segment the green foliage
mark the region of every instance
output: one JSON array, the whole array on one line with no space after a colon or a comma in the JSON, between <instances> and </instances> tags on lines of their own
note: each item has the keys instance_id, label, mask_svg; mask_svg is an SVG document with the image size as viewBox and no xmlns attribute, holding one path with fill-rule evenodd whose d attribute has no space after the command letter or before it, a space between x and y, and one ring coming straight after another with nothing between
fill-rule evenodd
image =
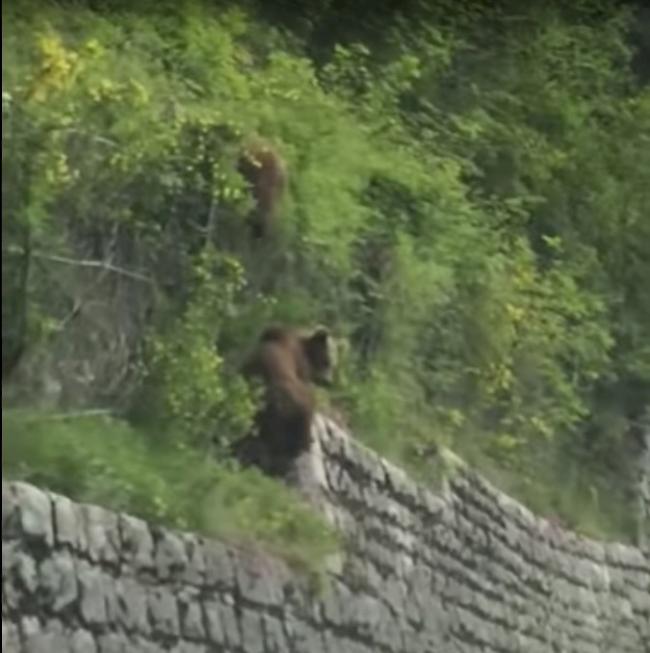
<instances>
[{"instance_id":1,"label":"green foliage","mask_svg":"<svg viewBox=\"0 0 650 653\"><path fill-rule=\"evenodd\" d=\"M261 544L281 557L294 567L312 576L320 573L325 558L337 551L340 544L337 537L320 516L315 514L290 490L255 471L237 471L216 463L200 451L183 443L151 437L119 421L107 417L78 414L58 415L20 411L3 411L2 467L4 479L22 479L83 502L100 504L116 511L126 511L159 524L249 543Z\"/></svg>"},{"instance_id":2,"label":"green foliage","mask_svg":"<svg viewBox=\"0 0 650 653\"><path fill-rule=\"evenodd\" d=\"M234 305L234 297L243 284L241 268L236 260L219 256L209 248L201 253L194 268L194 285L188 289L190 299L183 313L174 319L167 330L153 335L149 343L150 355L145 368L145 375L150 378L152 387L147 388L149 417L158 414L165 422L165 429L180 433L195 447L205 450L216 444L225 447L234 439L251 428L255 409L255 404L243 379L224 374L224 360L215 347L220 328L228 319Z\"/></svg>"},{"instance_id":3,"label":"green foliage","mask_svg":"<svg viewBox=\"0 0 650 653\"><path fill-rule=\"evenodd\" d=\"M318 582L318 575L322 570L322 563L328 556L338 552L341 545L340 537L328 526L322 517L305 506L293 491L253 469L225 472L209 498L211 507L206 519L214 531L225 537L233 539L241 543L263 543L266 549L280 556Z\"/></svg>"},{"instance_id":4,"label":"green foliage","mask_svg":"<svg viewBox=\"0 0 650 653\"><path fill-rule=\"evenodd\" d=\"M611 540L632 539L636 527L634 511L620 506L629 506L630 500L629 488L620 480L627 467L620 464L621 456L620 451L611 451L610 461L595 460L584 451L567 449L556 451L544 445L528 450L504 463L504 458L484 453L473 440L466 439L462 445L464 459L470 464L480 469L485 476L504 491L524 502L534 512L551 520L556 525L576 531L588 537ZM612 463L616 464L615 474L612 469Z\"/></svg>"},{"instance_id":5,"label":"green foliage","mask_svg":"<svg viewBox=\"0 0 650 653\"><path fill-rule=\"evenodd\" d=\"M647 170L650 166L650 95L633 74L629 11L600 2L525 4L407 2L401 7L368 8L368 21L357 20L364 4L347 9L336 3L280 3L124 3L33 4L25 0L3 7L3 19L9 26L3 45L3 133L3 215L24 230L4 227L12 246L3 250L3 326L18 293L34 328L17 319L14 330L33 335L18 394L29 403L44 403L35 387L61 385L60 406L111 405L151 422L193 450L230 442L249 428L255 402L235 372L263 324L276 320L299 324L323 321L350 341L350 353L334 399L366 442L426 474L427 452L443 442L500 474L543 511L581 512L594 495L615 497L596 506L619 531L631 432L650 395L650 274ZM288 164L289 184L276 233L265 243L251 243L245 221L253 199L236 166L243 143L258 136L269 140ZM565 502L550 493L565 457L578 479ZM27 283L5 275L5 263L26 249L21 241L30 240Z\"/></svg>"},{"instance_id":6,"label":"green foliage","mask_svg":"<svg viewBox=\"0 0 650 653\"><path fill-rule=\"evenodd\" d=\"M218 480L218 468L197 451L179 444L168 444L149 440L127 425L107 417L54 415L10 410L3 412L3 478L23 479L83 501L101 504L116 510L127 510L150 520L180 528L203 528L202 520L205 498Z\"/></svg>"}]
</instances>

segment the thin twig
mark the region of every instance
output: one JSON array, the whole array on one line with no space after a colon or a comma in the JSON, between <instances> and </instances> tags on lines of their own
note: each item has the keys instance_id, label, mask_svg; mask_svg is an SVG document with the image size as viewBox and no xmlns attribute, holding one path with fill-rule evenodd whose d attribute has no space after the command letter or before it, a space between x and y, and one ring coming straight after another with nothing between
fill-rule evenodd
<instances>
[{"instance_id":1,"label":"thin twig","mask_svg":"<svg viewBox=\"0 0 650 653\"><path fill-rule=\"evenodd\" d=\"M74 134L84 136L96 142L107 145L114 148L118 148L120 144L105 137L88 132L80 129L74 128L61 128L61 131L65 133Z\"/></svg>"},{"instance_id":2,"label":"thin twig","mask_svg":"<svg viewBox=\"0 0 650 653\"><path fill-rule=\"evenodd\" d=\"M151 284L154 283L152 279L136 272L119 267L107 261L76 259L55 255L48 254L37 251L32 251L31 255L36 258L49 261L67 265L90 268L100 269L109 271L134 279Z\"/></svg>"},{"instance_id":3,"label":"thin twig","mask_svg":"<svg viewBox=\"0 0 650 653\"><path fill-rule=\"evenodd\" d=\"M63 420L97 416L114 416L114 412L109 409L91 409L80 411L42 415L35 414L29 409L9 409L3 408L3 413L10 415L15 415L19 416L23 414L31 421L58 421Z\"/></svg>"},{"instance_id":4,"label":"thin twig","mask_svg":"<svg viewBox=\"0 0 650 653\"><path fill-rule=\"evenodd\" d=\"M80 296L74 300L73 307L66 317L61 320L58 326L58 331L61 331L80 314L83 307L86 302L86 298L90 295L92 291L102 283L110 271L108 268L104 268L91 285L84 289ZM110 266L110 261L106 263Z\"/></svg>"},{"instance_id":5,"label":"thin twig","mask_svg":"<svg viewBox=\"0 0 650 653\"><path fill-rule=\"evenodd\" d=\"M74 301L72 311L59 323L59 331L64 329L70 322L78 316L89 295L98 287L102 284L110 271L109 266L113 266L113 258L112 256L104 260L105 264L100 273L95 279ZM116 224L113 229L112 237L110 247L112 251L114 249L118 233L118 228Z\"/></svg>"},{"instance_id":6,"label":"thin twig","mask_svg":"<svg viewBox=\"0 0 650 653\"><path fill-rule=\"evenodd\" d=\"M213 241L214 235L216 229L217 207L217 202L214 195L211 200L207 221L205 239L206 245L208 245Z\"/></svg>"}]
</instances>

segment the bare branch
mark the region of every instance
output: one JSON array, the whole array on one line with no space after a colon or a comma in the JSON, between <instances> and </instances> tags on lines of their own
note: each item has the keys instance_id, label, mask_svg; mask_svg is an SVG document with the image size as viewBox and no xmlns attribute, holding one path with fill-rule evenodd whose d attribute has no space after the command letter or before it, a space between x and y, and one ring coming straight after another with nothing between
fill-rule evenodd
<instances>
[{"instance_id":1,"label":"bare branch","mask_svg":"<svg viewBox=\"0 0 650 653\"><path fill-rule=\"evenodd\" d=\"M217 217L217 202L215 197L213 196L211 200L205 232L205 239L206 245L210 244L213 239L216 227Z\"/></svg>"},{"instance_id":2,"label":"bare branch","mask_svg":"<svg viewBox=\"0 0 650 653\"><path fill-rule=\"evenodd\" d=\"M103 144L115 148L119 147L118 143L107 138L81 129L75 128L59 128L63 133L74 134L84 136L98 143Z\"/></svg>"},{"instance_id":3,"label":"bare branch","mask_svg":"<svg viewBox=\"0 0 650 653\"><path fill-rule=\"evenodd\" d=\"M57 421L89 417L102 416L114 416L113 410L105 409L91 409L80 411L42 415L34 414L28 409L4 409L3 412L11 415L15 415L19 416L24 415L30 421Z\"/></svg>"},{"instance_id":4,"label":"bare branch","mask_svg":"<svg viewBox=\"0 0 650 653\"><path fill-rule=\"evenodd\" d=\"M137 272L125 269L106 261L75 259L56 255L48 254L38 251L32 251L31 256L38 259L45 260L66 265L104 270L112 272L153 285L153 280L146 276Z\"/></svg>"},{"instance_id":5,"label":"bare branch","mask_svg":"<svg viewBox=\"0 0 650 653\"><path fill-rule=\"evenodd\" d=\"M110 269L106 267L104 267L93 283L84 290L81 295L74 300L73 308L65 318L60 321L58 328L59 331L63 330L66 326L80 314L87 298L95 288L99 287L109 273ZM109 260L106 265L111 265Z\"/></svg>"}]
</instances>

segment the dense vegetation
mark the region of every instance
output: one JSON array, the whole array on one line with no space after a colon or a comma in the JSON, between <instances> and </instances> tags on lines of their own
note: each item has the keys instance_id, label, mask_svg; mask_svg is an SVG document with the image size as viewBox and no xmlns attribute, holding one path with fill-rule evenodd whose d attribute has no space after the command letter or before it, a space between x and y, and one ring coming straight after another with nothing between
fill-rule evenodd
<instances>
[{"instance_id":1,"label":"dense vegetation","mask_svg":"<svg viewBox=\"0 0 650 653\"><path fill-rule=\"evenodd\" d=\"M307 547L320 547L323 526L261 476L236 470L226 461L225 446L248 430L256 402L236 371L264 322L326 323L350 344L331 401L361 439L427 479L437 446L450 446L538 510L583 530L622 538L632 536L629 478L650 391L650 110L648 17L627 6L588 0L571 3L306 2L31 2L3 4L2 298L3 391L3 472L185 526L206 528L217 507L231 511L215 521L277 544L302 529ZM252 242L244 221L253 200L235 165L243 144L254 135L269 139L288 164L289 186L277 232L262 242Z\"/></svg>"}]
</instances>

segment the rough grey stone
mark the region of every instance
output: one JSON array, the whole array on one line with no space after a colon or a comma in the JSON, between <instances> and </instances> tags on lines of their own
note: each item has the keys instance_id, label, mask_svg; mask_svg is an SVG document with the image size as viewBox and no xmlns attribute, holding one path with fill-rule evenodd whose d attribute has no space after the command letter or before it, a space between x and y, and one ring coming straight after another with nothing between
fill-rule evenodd
<instances>
[{"instance_id":1,"label":"rough grey stone","mask_svg":"<svg viewBox=\"0 0 650 653\"><path fill-rule=\"evenodd\" d=\"M119 526L122 536L122 559L132 566L135 571L153 571L154 567L154 542L150 531L146 523L139 519L130 516L120 515Z\"/></svg>"},{"instance_id":2,"label":"rough grey stone","mask_svg":"<svg viewBox=\"0 0 650 653\"><path fill-rule=\"evenodd\" d=\"M113 633L100 634L97 639L99 653L135 653L126 635L120 632L115 632Z\"/></svg>"},{"instance_id":3,"label":"rough grey stone","mask_svg":"<svg viewBox=\"0 0 650 653\"><path fill-rule=\"evenodd\" d=\"M3 595L3 601L7 601L11 607L16 607L23 592L29 597L36 593L38 585L38 574L36 564L32 556L23 550L18 542L3 542L2 551Z\"/></svg>"},{"instance_id":4,"label":"rough grey stone","mask_svg":"<svg viewBox=\"0 0 650 653\"><path fill-rule=\"evenodd\" d=\"M143 634L149 634L151 630L148 617L148 606L146 589L132 577L119 578L116 584L117 610L117 621L123 628L130 632L134 631Z\"/></svg>"},{"instance_id":5,"label":"rough grey stone","mask_svg":"<svg viewBox=\"0 0 650 653\"><path fill-rule=\"evenodd\" d=\"M205 578L206 584L210 587L228 590L234 589L235 583L235 575L233 561L226 546L219 542L215 541L205 542L204 551L204 558L206 569Z\"/></svg>"},{"instance_id":6,"label":"rough grey stone","mask_svg":"<svg viewBox=\"0 0 650 653\"><path fill-rule=\"evenodd\" d=\"M75 549L82 551L86 551L87 547L86 535L82 526L82 520L79 507L68 498L60 496L52 497L54 513L54 520L56 535L56 542L60 545L67 545Z\"/></svg>"},{"instance_id":7,"label":"rough grey stone","mask_svg":"<svg viewBox=\"0 0 650 653\"><path fill-rule=\"evenodd\" d=\"M354 628L358 632L368 637L379 625L382 619L385 615L385 609L378 599L367 595L353 595L349 603L345 609L345 616L346 622Z\"/></svg>"},{"instance_id":8,"label":"rough grey stone","mask_svg":"<svg viewBox=\"0 0 650 653\"><path fill-rule=\"evenodd\" d=\"M184 637L190 640L205 640L206 635L203 617L203 609L197 592L189 590L179 594L179 608L181 628L181 632Z\"/></svg>"},{"instance_id":9,"label":"rough grey stone","mask_svg":"<svg viewBox=\"0 0 650 653\"><path fill-rule=\"evenodd\" d=\"M3 536L6 528L9 532L16 533L27 538L41 541L50 547L53 543L53 527L52 508L49 496L44 492L32 486L22 483L12 483L7 492L3 492ZM5 511L7 515L7 523L5 527Z\"/></svg>"},{"instance_id":10,"label":"rough grey stone","mask_svg":"<svg viewBox=\"0 0 650 653\"><path fill-rule=\"evenodd\" d=\"M164 635L177 636L180 630L178 605L173 592L170 590L162 588L156 588L149 593L148 601L152 624L154 632Z\"/></svg>"},{"instance_id":11,"label":"rough grey stone","mask_svg":"<svg viewBox=\"0 0 650 653\"><path fill-rule=\"evenodd\" d=\"M629 546L592 542L538 519L465 467L438 495L415 484L400 471L350 440L339 440L323 422L317 430L324 439L319 451L321 493L314 498L314 510L324 510L342 530L346 544L337 564L327 566L328 581L315 596L304 579L264 554L155 528L133 518L77 505L23 485L3 484L3 653L227 653L473 653L477 651L507 653L650 653L650 554Z\"/></svg>"},{"instance_id":12,"label":"rough grey stone","mask_svg":"<svg viewBox=\"0 0 650 653\"><path fill-rule=\"evenodd\" d=\"M208 642L221 645L226 643L226 638L221 619L221 604L213 601L206 601L204 604L204 613Z\"/></svg>"},{"instance_id":13,"label":"rough grey stone","mask_svg":"<svg viewBox=\"0 0 650 653\"><path fill-rule=\"evenodd\" d=\"M219 616L226 642L231 647L236 647L240 646L241 640L241 636L236 612L231 605L221 604L219 607Z\"/></svg>"},{"instance_id":14,"label":"rough grey stone","mask_svg":"<svg viewBox=\"0 0 650 653\"><path fill-rule=\"evenodd\" d=\"M263 615L263 621L264 637L266 649L269 653L283 653L287 651L288 647L282 623L276 618L267 615Z\"/></svg>"},{"instance_id":15,"label":"rough grey stone","mask_svg":"<svg viewBox=\"0 0 650 653\"><path fill-rule=\"evenodd\" d=\"M130 641L129 646L130 646L129 651L135 653L162 653L163 650L166 653L166 649L163 649L161 645L155 641L150 641L141 637L136 637Z\"/></svg>"},{"instance_id":16,"label":"rough grey stone","mask_svg":"<svg viewBox=\"0 0 650 653\"><path fill-rule=\"evenodd\" d=\"M80 613L84 623L90 626L104 624L107 619L105 585L104 576L100 569L91 566L85 561L80 561L77 571L80 590Z\"/></svg>"},{"instance_id":17,"label":"rough grey stone","mask_svg":"<svg viewBox=\"0 0 650 653\"><path fill-rule=\"evenodd\" d=\"M2 621L2 653L11 653L19 651L19 641L18 630L15 624L9 622L3 618Z\"/></svg>"},{"instance_id":18,"label":"rough grey stone","mask_svg":"<svg viewBox=\"0 0 650 653\"><path fill-rule=\"evenodd\" d=\"M241 624L242 646L246 653L264 653L265 650L263 629L260 615L250 610L244 609L241 614Z\"/></svg>"},{"instance_id":19,"label":"rough grey stone","mask_svg":"<svg viewBox=\"0 0 650 653\"><path fill-rule=\"evenodd\" d=\"M387 612L373 633L373 639L380 644L392 651L396 650L399 651L401 647L402 623L398 619L394 618ZM427 627L429 626L428 622Z\"/></svg>"},{"instance_id":20,"label":"rough grey stone","mask_svg":"<svg viewBox=\"0 0 650 653\"><path fill-rule=\"evenodd\" d=\"M343 615L344 605L346 604L349 593L346 587L340 583L333 583L331 589L321 598L321 603L325 622L335 627L343 625L344 621Z\"/></svg>"},{"instance_id":21,"label":"rough grey stone","mask_svg":"<svg viewBox=\"0 0 650 653\"><path fill-rule=\"evenodd\" d=\"M97 506L85 505L81 507L81 518L83 523L88 555L92 561L99 562L116 563L119 559L120 542L119 531L119 519L117 515Z\"/></svg>"},{"instance_id":22,"label":"rough grey stone","mask_svg":"<svg viewBox=\"0 0 650 653\"><path fill-rule=\"evenodd\" d=\"M389 578L382 588L382 598L390 607L395 615L402 613L408 596L408 592L405 580Z\"/></svg>"},{"instance_id":23,"label":"rough grey stone","mask_svg":"<svg viewBox=\"0 0 650 653\"><path fill-rule=\"evenodd\" d=\"M325 643L322 634L308 623L298 620L292 620L288 629L291 633L291 641L296 651L307 651L310 653L323 653L325 650Z\"/></svg>"},{"instance_id":24,"label":"rough grey stone","mask_svg":"<svg viewBox=\"0 0 650 653\"><path fill-rule=\"evenodd\" d=\"M104 573L102 581L105 599L106 615L106 625L112 628L117 627L120 622L121 612L117 588L117 584L115 578L109 573Z\"/></svg>"},{"instance_id":25,"label":"rough grey stone","mask_svg":"<svg viewBox=\"0 0 650 653\"><path fill-rule=\"evenodd\" d=\"M241 564L237 565L236 571L238 587L241 595L250 601L262 605L276 605L280 603L282 599L282 588L278 585L273 572L274 570L268 566L264 569L253 570L250 565L245 561Z\"/></svg>"},{"instance_id":26,"label":"rough grey stone","mask_svg":"<svg viewBox=\"0 0 650 653\"><path fill-rule=\"evenodd\" d=\"M12 484L8 483L3 480L2 483L2 536L3 542L13 538L19 538L21 535L18 518L18 504L15 498Z\"/></svg>"},{"instance_id":27,"label":"rough grey stone","mask_svg":"<svg viewBox=\"0 0 650 653\"><path fill-rule=\"evenodd\" d=\"M187 563L183 579L188 584L196 586L202 586L205 581L206 565L204 547L204 543L200 538L187 534L183 536L183 541L186 549Z\"/></svg>"},{"instance_id":28,"label":"rough grey stone","mask_svg":"<svg viewBox=\"0 0 650 653\"><path fill-rule=\"evenodd\" d=\"M38 618L33 616L23 616L20 620L20 633L23 639L27 638L33 635L35 635L41 632L41 624Z\"/></svg>"},{"instance_id":29,"label":"rough grey stone","mask_svg":"<svg viewBox=\"0 0 650 653\"><path fill-rule=\"evenodd\" d=\"M55 651L58 653L71 653L70 642L66 636L60 623L55 621L50 621L42 627L36 627L33 621L30 625L24 632L23 648L25 653L52 653Z\"/></svg>"},{"instance_id":30,"label":"rough grey stone","mask_svg":"<svg viewBox=\"0 0 650 653\"><path fill-rule=\"evenodd\" d=\"M171 649L171 653L208 653L208 648L204 645L191 642L180 642Z\"/></svg>"},{"instance_id":31,"label":"rough grey stone","mask_svg":"<svg viewBox=\"0 0 650 653\"><path fill-rule=\"evenodd\" d=\"M83 630L76 630L71 637L71 653L97 653L98 648L94 638L93 637L90 632Z\"/></svg>"},{"instance_id":32,"label":"rough grey stone","mask_svg":"<svg viewBox=\"0 0 650 653\"><path fill-rule=\"evenodd\" d=\"M44 559L40 565L39 573L40 579L40 585L39 602L49 606L55 613L67 608L76 601L79 593L75 566L72 556L65 551L55 553L51 558Z\"/></svg>"},{"instance_id":33,"label":"rough grey stone","mask_svg":"<svg viewBox=\"0 0 650 653\"><path fill-rule=\"evenodd\" d=\"M180 575L186 570L188 563L187 552L183 540L177 535L170 532L157 530L155 537L155 562L158 578L162 580L167 580L173 576Z\"/></svg>"},{"instance_id":34,"label":"rough grey stone","mask_svg":"<svg viewBox=\"0 0 650 653\"><path fill-rule=\"evenodd\" d=\"M339 577L342 575L345 565L345 555L341 552L328 555L325 560L324 565L325 570L330 576ZM336 518L330 519L330 524L336 525Z\"/></svg>"}]
</instances>

